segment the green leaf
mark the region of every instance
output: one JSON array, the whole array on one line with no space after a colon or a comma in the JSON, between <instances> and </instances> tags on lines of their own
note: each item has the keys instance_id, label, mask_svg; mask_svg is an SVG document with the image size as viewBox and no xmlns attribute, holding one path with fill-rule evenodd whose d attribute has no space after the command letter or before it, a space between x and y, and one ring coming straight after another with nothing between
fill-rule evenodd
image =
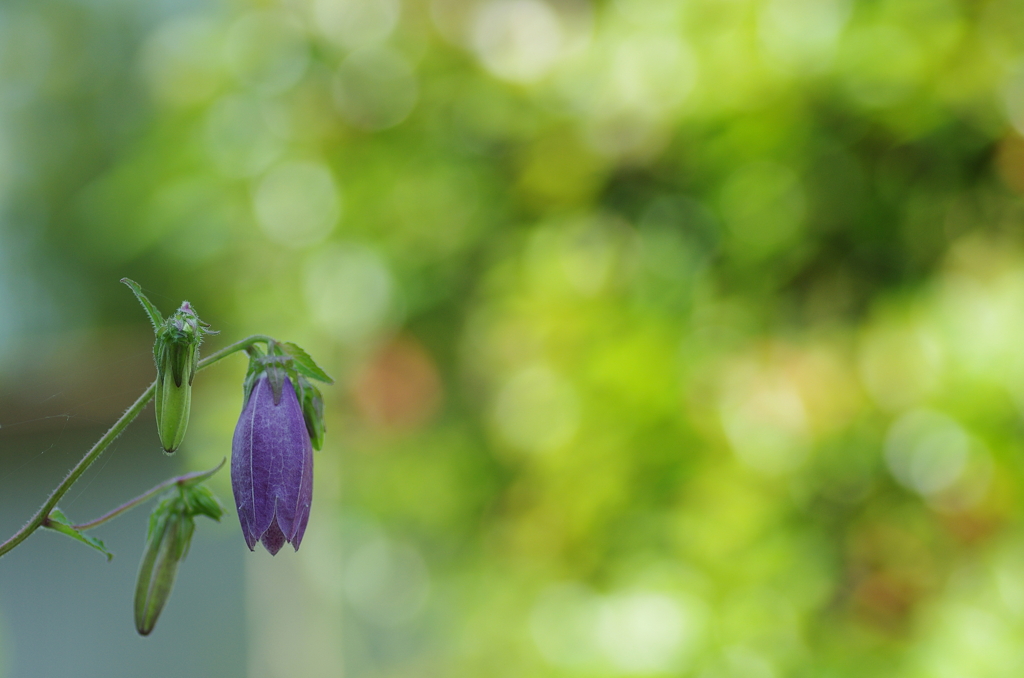
<instances>
[{"instance_id":1,"label":"green leaf","mask_svg":"<svg viewBox=\"0 0 1024 678\"><path fill-rule=\"evenodd\" d=\"M122 278L120 282L127 285L133 292L148 315L154 327L154 331L159 331L164 323L164 319L159 311L148 299L143 293L140 286L135 282L127 278Z\"/></svg>"},{"instance_id":2,"label":"green leaf","mask_svg":"<svg viewBox=\"0 0 1024 678\"><path fill-rule=\"evenodd\" d=\"M295 344L290 342L279 344L286 354L293 358L296 370L309 377L330 384L335 383L315 362L302 348Z\"/></svg>"},{"instance_id":3,"label":"green leaf","mask_svg":"<svg viewBox=\"0 0 1024 678\"><path fill-rule=\"evenodd\" d=\"M74 528L72 524L63 513L60 509L54 508L50 513L44 525L46 527L66 535L83 543L105 554L108 561L113 558L113 554L107 550L103 542L96 538L89 536Z\"/></svg>"}]
</instances>

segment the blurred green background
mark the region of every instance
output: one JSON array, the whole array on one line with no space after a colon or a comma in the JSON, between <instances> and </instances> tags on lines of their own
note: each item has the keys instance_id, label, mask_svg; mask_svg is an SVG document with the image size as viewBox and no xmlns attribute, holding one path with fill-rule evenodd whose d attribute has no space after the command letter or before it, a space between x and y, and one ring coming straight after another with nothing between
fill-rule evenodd
<instances>
[{"instance_id":1,"label":"blurred green background","mask_svg":"<svg viewBox=\"0 0 1024 678\"><path fill-rule=\"evenodd\" d=\"M174 633L207 614L190 583L217 576L244 587L228 619L239 676L689 676L700 677L1019 676L1024 667L1024 351L1024 3L1020 0L240 0L0 0L0 474L8 484L43 474L38 496L0 497L13 527L29 516L84 445L74 436L112 422L152 377L147 321L119 277L135 278L166 313L187 298L216 330L206 351L257 332L301 343L338 381L325 391L329 433L316 461L314 510L300 554L248 553L231 513L223 528L198 525L228 547L221 561L192 554L153 641L191 646ZM154 478L211 466L229 452L245 361L234 357L197 378L189 436L175 460L161 458L148 409L119 454L151 457L146 473L97 472L124 485L97 509L133 495ZM16 609L0 594L0 668L30 677L37 648L16 632L27 613L45 629L82 603L74 597ZM104 636L138 646L127 610ZM139 527L118 557L132 571L144 538ZM61 541L69 572L95 555ZM1 593L28 585L0 562ZM67 462L41 472L46 447L57 445ZM226 472L214 483L225 504L232 504ZM131 572L116 579L130 597ZM161 668L182 675L171 657Z\"/></svg>"}]
</instances>

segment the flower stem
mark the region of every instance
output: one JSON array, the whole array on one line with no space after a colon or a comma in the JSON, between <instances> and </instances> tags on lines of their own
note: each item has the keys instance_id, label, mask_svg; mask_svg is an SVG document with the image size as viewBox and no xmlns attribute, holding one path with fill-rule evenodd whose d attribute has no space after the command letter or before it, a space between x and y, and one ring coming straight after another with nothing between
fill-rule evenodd
<instances>
[{"instance_id":1,"label":"flower stem","mask_svg":"<svg viewBox=\"0 0 1024 678\"><path fill-rule=\"evenodd\" d=\"M154 381L96 443L71 470L62 482L52 492L47 500L24 526L0 545L0 556L4 555L22 542L32 533L44 525L50 513L59 501L82 475L139 414L155 393L156 381ZM201 370L236 352L243 350L256 343L266 343L274 339L264 335L253 335L219 350L199 361L197 369Z\"/></svg>"},{"instance_id":2,"label":"flower stem","mask_svg":"<svg viewBox=\"0 0 1024 678\"><path fill-rule=\"evenodd\" d=\"M238 351L244 350L257 343L268 343L276 341L273 338L265 335L251 335L251 336L222 348L199 361L197 366L197 370L201 370Z\"/></svg>"},{"instance_id":3,"label":"flower stem","mask_svg":"<svg viewBox=\"0 0 1024 678\"><path fill-rule=\"evenodd\" d=\"M144 493L134 498L101 516L88 522L74 525L74 529L82 531L90 529L110 520L127 511L143 503L165 489L174 485L184 486L191 482L204 480L220 470L226 462L226 457L213 470L194 472L170 478L160 483Z\"/></svg>"}]
</instances>

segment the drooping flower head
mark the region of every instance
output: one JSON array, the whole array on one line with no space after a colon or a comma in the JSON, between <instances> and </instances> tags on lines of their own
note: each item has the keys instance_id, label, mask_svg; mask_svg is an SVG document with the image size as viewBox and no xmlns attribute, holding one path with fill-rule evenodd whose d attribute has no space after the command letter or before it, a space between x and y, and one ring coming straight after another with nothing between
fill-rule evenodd
<instances>
[{"instance_id":1,"label":"drooping flower head","mask_svg":"<svg viewBox=\"0 0 1024 678\"><path fill-rule=\"evenodd\" d=\"M273 556L287 541L298 551L308 521L312 498L313 458L313 439L322 440L322 401L318 392L302 374L309 372L297 360L285 354L291 344L275 345L270 350L282 355L261 355L253 352L246 384L246 400L233 436L231 470L233 491L244 538L251 551L259 540ZM327 376L316 366L318 375ZM306 354L301 354L315 367Z\"/></svg>"}]
</instances>

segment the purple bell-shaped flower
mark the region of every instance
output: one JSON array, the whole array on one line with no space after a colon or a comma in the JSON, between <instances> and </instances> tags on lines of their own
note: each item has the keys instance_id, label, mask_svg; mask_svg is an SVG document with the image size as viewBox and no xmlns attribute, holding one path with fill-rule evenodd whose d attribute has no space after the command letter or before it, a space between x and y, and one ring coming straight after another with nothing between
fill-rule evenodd
<instances>
[{"instance_id":1,"label":"purple bell-shaped flower","mask_svg":"<svg viewBox=\"0 0 1024 678\"><path fill-rule=\"evenodd\" d=\"M251 551L259 540L273 556L287 541L298 551L308 521L312 496L313 451L302 408L291 379L285 376L279 392L275 394L268 374L260 373L253 385L233 435L231 470L233 492L244 537Z\"/></svg>"}]
</instances>

